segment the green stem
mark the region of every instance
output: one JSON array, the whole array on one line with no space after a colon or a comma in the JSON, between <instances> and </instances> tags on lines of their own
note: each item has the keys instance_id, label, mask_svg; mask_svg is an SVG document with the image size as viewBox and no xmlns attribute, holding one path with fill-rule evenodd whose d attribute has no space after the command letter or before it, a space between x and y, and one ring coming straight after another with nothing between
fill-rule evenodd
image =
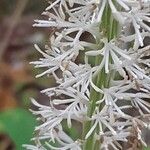
<instances>
[{"instance_id":1,"label":"green stem","mask_svg":"<svg viewBox=\"0 0 150 150\"><path fill-rule=\"evenodd\" d=\"M111 13L111 10L108 4L107 5L104 11L104 13L102 18L102 22L100 26L100 30L102 30L104 34L104 36L106 36L109 42L112 39L117 36L118 23L117 22L113 17ZM91 118L94 112L97 105L96 102L102 98L103 96L103 94L97 92L92 88L91 88L89 105L88 109L88 113L87 116ZM99 72L98 76L93 79L94 84L98 87L100 88L104 87L108 87L110 82L111 74L107 75L105 72L105 70L104 68ZM98 150L100 146L100 140L95 141L94 137L95 133L95 132L99 132L99 127L97 127L93 132L88 139L86 139L84 144L83 146L83 150ZM93 122L91 121L85 121L84 125L83 126L83 132L82 139L84 140L86 135L93 125ZM97 56L95 62L95 66L100 64L100 63L102 59L100 56ZM100 110L103 108L103 104L102 103L99 107L99 111ZM102 48L103 45L101 44L100 48ZM112 61L111 59L110 57L110 61ZM99 44L99 41L98 42Z\"/></svg>"},{"instance_id":2,"label":"green stem","mask_svg":"<svg viewBox=\"0 0 150 150\"><path fill-rule=\"evenodd\" d=\"M92 115L96 107L96 103L101 97L102 99L102 94L101 94L97 92L93 89L91 89L90 98L90 102L88 112L88 116L91 117L92 117ZM84 150L93 150L94 144L94 131L93 133L86 141L84 146ZM106 76L104 71L103 71L97 76L99 77L96 77L94 81L96 81L96 86L100 85L104 85L103 84L105 80ZM85 137L88 131L89 131L93 124L93 122L87 121L86 123L85 121L84 128L84 137ZM101 88L100 86L99 88Z\"/></svg>"}]
</instances>

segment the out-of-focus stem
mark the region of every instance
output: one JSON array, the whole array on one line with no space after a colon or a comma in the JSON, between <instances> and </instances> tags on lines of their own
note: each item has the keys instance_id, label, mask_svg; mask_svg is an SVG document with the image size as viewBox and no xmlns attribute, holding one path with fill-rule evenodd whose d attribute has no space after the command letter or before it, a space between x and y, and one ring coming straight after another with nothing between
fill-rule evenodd
<instances>
[{"instance_id":1,"label":"out-of-focus stem","mask_svg":"<svg viewBox=\"0 0 150 150\"><path fill-rule=\"evenodd\" d=\"M16 26L25 8L27 4L28 0L18 0L15 10L10 19L10 25L8 29L3 38L2 42L0 44L0 61L3 59L3 55L8 45L9 41L14 29Z\"/></svg>"}]
</instances>

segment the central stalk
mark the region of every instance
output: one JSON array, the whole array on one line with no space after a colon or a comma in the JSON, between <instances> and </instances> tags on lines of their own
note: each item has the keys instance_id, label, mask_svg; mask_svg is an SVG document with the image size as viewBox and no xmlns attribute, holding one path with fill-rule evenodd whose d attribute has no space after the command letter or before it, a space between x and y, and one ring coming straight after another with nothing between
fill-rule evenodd
<instances>
[{"instance_id":1,"label":"central stalk","mask_svg":"<svg viewBox=\"0 0 150 150\"><path fill-rule=\"evenodd\" d=\"M102 32L104 36L103 37L108 39L108 42L117 36L118 25L117 21L113 18L109 4L107 2L107 5L103 13L102 20L100 24L100 32ZM110 76L111 72L108 74L105 73L105 69L103 68L102 68L96 77L94 77L93 81L95 85L101 89L104 87L105 88L109 86ZM89 118L91 118L94 112L97 105L96 102L101 99L102 99L103 95L103 94L97 92L92 88L91 87L90 94L90 100L88 110L88 114ZM95 137L95 133L100 131L98 127L95 130L87 140L86 138L83 149L86 150L98 150L100 146L100 140L96 140ZM83 126L83 140L90 129L93 125L93 122L91 121L86 121ZM102 59L102 56L98 55L100 56L97 56L95 62L95 66L97 66L101 63ZM103 42L102 44L101 41L98 41L97 44L100 45L100 50L103 46ZM100 112L104 105L103 103L98 106ZM111 62L111 57L110 60Z\"/></svg>"}]
</instances>

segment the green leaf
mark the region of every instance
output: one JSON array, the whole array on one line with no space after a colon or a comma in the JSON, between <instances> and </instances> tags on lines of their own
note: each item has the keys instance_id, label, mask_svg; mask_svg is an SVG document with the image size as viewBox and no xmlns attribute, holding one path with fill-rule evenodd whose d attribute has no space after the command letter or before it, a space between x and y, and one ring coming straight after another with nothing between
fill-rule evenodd
<instances>
[{"instance_id":1,"label":"green leaf","mask_svg":"<svg viewBox=\"0 0 150 150\"><path fill-rule=\"evenodd\" d=\"M150 150L150 147L146 147L146 148L143 149L145 150Z\"/></svg>"},{"instance_id":2,"label":"green leaf","mask_svg":"<svg viewBox=\"0 0 150 150\"><path fill-rule=\"evenodd\" d=\"M30 143L30 139L33 137L33 133L35 125L36 125L36 121L34 117L31 113L26 110L19 108L15 109L9 110L0 113L0 132L8 134L10 137L14 142L16 146L16 150L22 150L22 144L26 144Z\"/></svg>"}]
</instances>

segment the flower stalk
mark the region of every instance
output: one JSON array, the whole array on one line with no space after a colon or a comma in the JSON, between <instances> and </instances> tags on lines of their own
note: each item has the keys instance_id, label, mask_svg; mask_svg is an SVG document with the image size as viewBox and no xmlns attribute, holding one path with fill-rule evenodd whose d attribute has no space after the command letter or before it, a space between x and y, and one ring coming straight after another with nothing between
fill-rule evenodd
<instances>
[{"instance_id":1,"label":"flower stalk","mask_svg":"<svg viewBox=\"0 0 150 150\"><path fill-rule=\"evenodd\" d=\"M102 19L102 24L100 24L100 32L103 32L104 35L103 36L108 39L108 42L117 36L118 24L116 20L115 21L111 13L111 9L107 3L107 5L105 8ZM107 88L109 87L109 83L111 78L111 75L106 74L104 68L101 69L101 70L95 78L94 80L95 85L101 89L103 88ZM96 108L96 102L100 99L102 99L103 95L104 94L96 92L92 87L90 94L90 101L88 109L89 110L87 114L87 117L88 115L90 119ZM99 149L100 145L100 140L96 140L95 142L94 131L93 134L85 141L84 148L82 149L87 150L95 150ZM90 129L93 125L92 120L91 122L87 121L86 120L83 131L84 133L83 139L84 138ZM97 56L96 60L95 61L95 65L99 65L101 63L102 59L102 58ZM99 104L99 110L101 111L104 105L102 102L100 106ZM96 132L99 132L99 127L95 128ZM110 60L108 61L111 61L111 57ZM102 43L101 44L102 46Z\"/></svg>"}]
</instances>

